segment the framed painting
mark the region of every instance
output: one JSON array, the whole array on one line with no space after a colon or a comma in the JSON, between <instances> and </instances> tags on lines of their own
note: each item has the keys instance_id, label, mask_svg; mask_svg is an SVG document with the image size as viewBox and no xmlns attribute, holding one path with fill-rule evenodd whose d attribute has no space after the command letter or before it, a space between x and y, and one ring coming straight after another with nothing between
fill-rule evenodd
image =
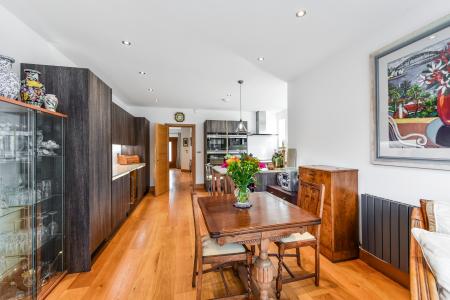
<instances>
[{"instance_id":1,"label":"framed painting","mask_svg":"<svg viewBox=\"0 0 450 300\"><path fill-rule=\"evenodd\" d=\"M378 51L371 56L374 78L373 110L374 122L372 156L373 163L414 167L445 169L450 169L450 16L448 16L385 48Z\"/></svg>"}]
</instances>

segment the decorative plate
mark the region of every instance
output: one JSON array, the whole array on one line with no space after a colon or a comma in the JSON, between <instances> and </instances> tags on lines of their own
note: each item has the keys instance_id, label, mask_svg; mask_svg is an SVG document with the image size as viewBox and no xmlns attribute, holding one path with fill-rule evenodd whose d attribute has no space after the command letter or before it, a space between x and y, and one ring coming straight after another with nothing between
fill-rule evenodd
<instances>
[{"instance_id":1,"label":"decorative plate","mask_svg":"<svg viewBox=\"0 0 450 300\"><path fill-rule=\"evenodd\" d=\"M184 113L180 112L176 112L175 115L175 121L178 122L184 122L185 118L185 117Z\"/></svg>"}]
</instances>

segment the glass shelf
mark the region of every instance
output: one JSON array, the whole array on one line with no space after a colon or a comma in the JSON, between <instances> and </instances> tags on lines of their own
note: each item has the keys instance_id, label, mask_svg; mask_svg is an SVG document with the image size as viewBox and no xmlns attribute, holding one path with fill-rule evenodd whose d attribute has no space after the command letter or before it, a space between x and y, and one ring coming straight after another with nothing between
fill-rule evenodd
<instances>
[{"instance_id":1,"label":"glass shelf","mask_svg":"<svg viewBox=\"0 0 450 300\"><path fill-rule=\"evenodd\" d=\"M0 209L0 218L3 217L5 217L11 214L18 212L24 208L25 207L8 207L10 208L6 208Z\"/></svg>"},{"instance_id":2,"label":"glass shelf","mask_svg":"<svg viewBox=\"0 0 450 300\"><path fill-rule=\"evenodd\" d=\"M64 257L64 134L64 119L57 115L38 113L33 109L5 102L0 99L0 287L0 300L7 299L38 299L40 292L44 291L65 272Z\"/></svg>"},{"instance_id":3,"label":"glass shelf","mask_svg":"<svg viewBox=\"0 0 450 300\"><path fill-rule=\"evenodd\" d=\"M34 205L41 204L41 203L56 197L60 197L63 195L61 194L55 194L48 197L43 198L33 203L27 204L10 205L5 209L12 209L19 210L21 209L30 207ZM2 215L2 211L0 208L0 218Z\"/></svg>"}]
</instances>

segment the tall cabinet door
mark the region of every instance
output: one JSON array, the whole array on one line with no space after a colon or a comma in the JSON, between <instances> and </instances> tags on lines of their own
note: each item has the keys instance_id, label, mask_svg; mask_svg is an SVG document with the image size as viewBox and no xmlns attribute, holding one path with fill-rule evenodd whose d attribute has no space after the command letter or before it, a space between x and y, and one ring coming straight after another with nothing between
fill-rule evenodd
<instances>
[{"instance_id":1,"label":"tall cabinet door","mask_svg":"<svg viewBox=\"0 0 450 300\"><path fill-rule=\"evenodd\" d=\"M129 174L127 175L122 177L122 202L121 200L122 207L122 218L125 219L127 215L130 210L130 205L131 201L130 194L131 185L130 176Z\"/></svg>"},{"instance_id":2,"label":"tall cabinet door","mask_svg":"<svg viewBox=\"0 0 450 300\"><path fill-rule=\"evenodd\" d=\"M121 221L122 200L123 194L122 188L123 186L122 181L122 177L112 181L111 203L111 227L113 231L117 228Z\"/></svg>"},{"instance_id":3,"label":"tall cabinet door","mask_svg":"<svg viewBox=\"0 0 450 300\"><path fill-rule=\"evenodd\" d=\"M89 191L90 205L90 247L91 253L110 235L111 231L111 129L111 105L112 91L108 86L92 73L89 71L89 120L90 124L89 131L89 169L90 187Z\"/></svg>"},{"instance_id":4,"label":"tall cabinet door","mask_svg":"<svg viewBox=\"0 0 450 300\"><path fill-rule=\"evenodd\" d=\"M121 138L120 117L120 107L114 103L112 103L111 108L111 125L112 133L111 131L112 139L112 144L121 144Z\"/></svg>"}]
</instances>

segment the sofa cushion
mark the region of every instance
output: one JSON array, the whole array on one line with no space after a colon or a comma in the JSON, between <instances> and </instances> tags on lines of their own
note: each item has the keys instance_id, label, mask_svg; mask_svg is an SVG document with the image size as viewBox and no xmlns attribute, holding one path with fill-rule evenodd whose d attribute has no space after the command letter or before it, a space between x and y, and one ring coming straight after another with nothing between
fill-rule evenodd
<instances>
[{"instance_id":1,"label":"sofa cushion","mask_svg":"<svg viewBox=\"0 0 450 300\"><path fill-rule=\"evenodd\" d=\"M429 231L450 234L450 203L440 201L422 200L425 204L425 211L428 223Z\"/></svg>"},{"instance_id":2,"label":"sofa cushion","mask_svg":"<svg viewBox=\"0 0 450 300\"><path fill-rule=\"evenodd\" d=\"M423 255L435 278L438 286L439 299L450 299L450 235L436 232L432 232L418 228L413 228L412 233L414 237L419 244L421 248Z\"/></svg>"}]
</instances>

